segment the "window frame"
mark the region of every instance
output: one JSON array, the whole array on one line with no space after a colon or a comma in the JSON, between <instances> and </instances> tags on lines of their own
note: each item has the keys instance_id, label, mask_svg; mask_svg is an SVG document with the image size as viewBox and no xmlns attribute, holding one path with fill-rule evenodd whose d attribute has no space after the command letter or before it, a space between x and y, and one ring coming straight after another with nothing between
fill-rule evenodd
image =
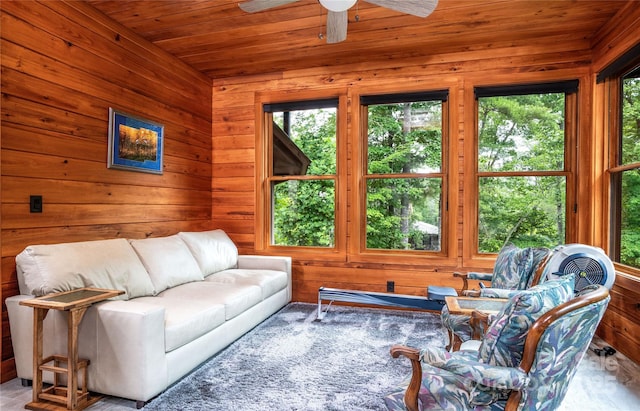
<instances>
[{"instance_id":1,"label":"window frame","mask_svg":"<svg viewBox=\"0 0 640 411\"><path fill-rule=\"evenodd\" d=\"M255 245L256 251L277 255L296 255L299 260L311 260L321 256L323 260L338 261L346 261L346 210L347 186L346 181L347 111L347 94L345 89L330 89L325 90L300 92L296 93L280 92L260 93L256 94L256 190L256 209L255 224L256 234ZM284 104L309 104L311 109L314 101L322 101L337 98L336 117L336 173L332 176L302 176L292 179L303 180L332 179L335 183L335 239L333 247L288 246L272 244L272 222L273 210L271 186L273 182L290 180L292 176L278 176L272 174L273 166L273 114L264 110L265 106L272 105L276 106Z\"/></svg>"},{"instance_id":2,"label":"window frame","mask_svg":"<svg viewBox=\"0 0 640 411\"><path fill-rule=\"evenodd\" d=\"M450 143L449 134L458 127L462 94L459 90L460 84L456 81L437 81L420 89L445 90L448 94L446 114L443 107L443 173L447 176L442 188L442 202L449 205L442 217L442 231L447 232L446 241L441 238L441 254L435 255L423 251L401 250L376 250L363 252L361 248L363 232L361 219L367 216L359 207L365 199L362 176L364 155L362 133L367 134L359 105L360 95L415 93L417 88L400 88L395 84L384 85L374 89L367 87L365 93L361 88L352 85L344 88L324 89L263 91L254 93L255 127L255 193L256 198L255 217L255 252L260 254L296 256L296 260L304 264L314 264L318 262L355 264L362 268L383 266L397 269L421 267L426 272L437 272L441 269L449 269L458 265L459 221L455 217L460 211L459 204L461 189L458 168L463 144L461 136ZM337 118L337 133L336 239L334 248L271 245L271 209L268 177L272 155L268 137L270 124L263 110L264 105L318 99L335 98L339 99Z\"/></svg>"},{"instance_id":3,"label":"window frame","mask_svg":"<svg viewBox=\"0 0 640 411\"><path fill-rule=\"evenodd\" d=\"M622 104L623 80L627 75L640 71L640 57L632 58L624 56L611 64L612 70L605 70L598 75L598 81L605 83L608 96L607 102L608 114L608 139L609 151L608 166L606 172L609 178L607 180L608 190L604 190L608 193L608 219L607 242L609 249L609 256L613 262L616 269L640 277L640 267L634 267L619 262L621 247L621 217L622 205L621 199L622 183L622 174L627 171L640 169L640 161L622 164L623 110ZM640 44L634 48L639 49Z\"/></svg>"},{"instance_id":4,"label":"window frame","mask_svg":"<svg viewBox=\"0 0 640 411\"><path fill-rule=\"evenodd\" d=\"M456 106L456 95L452 96L451 88L440 85L430 90L419 91L414 89L406 92L395 90L387 92L366 92L354 93L352 106L358 105L358 109L353 111L353 124L359 127L353 134L357 136L354 140L356 154L353 159L352 187L356 187L351 197L350 231L352 235L350 259L356 262L369 263L369 262L404 265L429 265L452 266L456 264L455 256L450 256L451 250L455 250L456 232L456 220L450 217L457 208L456 193L452 193L451 187L457 187L457 174L452 174L450 163L454 165L458 156L457 149L451 149L450 140L450 131L454 129L454 119L451 113L451 108ZM444 98L442 102L442 137L441 170L436 173L416 173L409 176L413 178L425 177L429 178L438 177L442 179L441 197L440 251L368 249L366 236L367 212L367 180L372 179L401 177L406 178L406 174L392 174L384 175L368 174L368 106L373 100L378 104L396 103L398 99L415 98L421 96L433 97L429 100Z\"/></svg>"},{"instance_id":5,"label":"window frame","mask_svg":"<svg viewBox=\"0 0 640 411\"><path fill-rule=\"evenodd\" d=\"M470 239L464 242L463 247L464 265L492 268L497 253L480 253L479 248L479 190L481 178L494 177L537 177L558 176L565 177L566 181L565 216L565 243L575 242L576 234L576 218L578 211L577 169L578 124L579 80L570 79L552 82L542 82L515 84L511 83L499 85L475 85L468 88L466 102L471 104L473 108L473 140L465 151L465 157L468 161L465 172L469 197L475 200L464 204L466 208L465 231ZM551 93L565 92L565 114L564 169L551 171L515 171L511 172L499 171L495 172L487 171L479 171L479 131L478 127L479 115L479 97L486 97Z\"/></svg>"}]
</instances>

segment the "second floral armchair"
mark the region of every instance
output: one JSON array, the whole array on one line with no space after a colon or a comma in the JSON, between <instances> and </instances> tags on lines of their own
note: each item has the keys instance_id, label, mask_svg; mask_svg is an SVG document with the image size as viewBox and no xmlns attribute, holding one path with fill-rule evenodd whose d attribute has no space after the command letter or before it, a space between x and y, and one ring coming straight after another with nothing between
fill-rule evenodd
<instances>
[{"instance_id":1,"label":"second floral armchair","mask_svg":"<svg viewBox=\"0 0 640 411\"><path fill-rule=\"evenodd\" d=\"M542 247L536 248L519 248L512 244L508 244L500 250L492 273L477 273L473 272L462 274L454 272L454 276L463 278L463 295L479 297L509 298L521 290L527 289L544 281L546 274L545 270L546 263L551 255L551 251L547 248ZM449 336L449 342L448 349L453 351L458 350L462 342L471 339L473 332L470 322L470 316L450 313L445 305L441 313L441 320ZM468 290L468 279L490 281L490 287L484 287L479 290Z\"/></svg>"}]
</instances>

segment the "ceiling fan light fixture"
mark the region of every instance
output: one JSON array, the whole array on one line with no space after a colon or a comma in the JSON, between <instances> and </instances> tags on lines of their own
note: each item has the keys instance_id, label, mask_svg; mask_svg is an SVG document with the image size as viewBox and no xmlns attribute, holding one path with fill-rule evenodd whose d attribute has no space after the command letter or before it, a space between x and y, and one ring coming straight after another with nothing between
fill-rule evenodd
<instances>
[{"instance_id":1,"label":"ceiling fan light fixture","mask_svg":"<svg viewBox=\"0 0 640 411\"><path fill-rule=\"evenodd\" d=\"M347 10L353 6L358 0L319 0L320 4L327 9L334 12L342 12Z\"/></svg>"}]
</instances>

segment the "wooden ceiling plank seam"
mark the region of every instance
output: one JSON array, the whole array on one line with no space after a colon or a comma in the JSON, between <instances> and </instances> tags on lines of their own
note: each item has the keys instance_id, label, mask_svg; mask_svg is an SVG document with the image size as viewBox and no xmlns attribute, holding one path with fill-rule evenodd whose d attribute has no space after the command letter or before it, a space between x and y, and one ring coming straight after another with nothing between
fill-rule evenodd
<instances>
[{"instance_id":1,"label":"wooden ceiling plank seam","mask_svg":"<svg viewBox=\"0 0 640 411\"><path fill-rule=\"evenodd\" d=\"M594 42L614 16L636 5L633 1L603 0L488 0L481 2L474 0L441 0L433 13L424 19L379 7L363 1L349 11L349 30L346 42L329 45L317 37L324 29L323 10L316 0L304 0L257 13L247 14L237 7L237 1L161 2L135 1L123 11L112 1L92 0L88 3L129 28L212 79L227 77L251 76L256 79L266 72L276 77L285 71L316 67L320 69L351 64L387 65L389 60L441 53L451 53L495 48L498 42L501 48L510 42L520 45L527 40L541 47L554 38L560 41L566 32L566 46L573 40L583 47L586 40ZM356 13L360 16L359 22L354 22Z\"/></svg>"},{"instance_id":2,"label":"wooden ceiling plank seam","mask_svg":"<svg viewBox=\"0 0 640 411\"><path fill-rule=\"evenodd\" d=\"M150 47L149 42L140 35L86 3L74 1L62 0L69 7L68 10L74 10L90 19L104 28L100 31L94 24L91 29L100 34L106 39L113 43L114 38L119 37L121 43L125 38L130 42L127 44L120 43L122 51L133 56L140 54L148 54L160 60L166 60L171 57L176 57L159 47ZM211 80L195 70L190 66L182 61L176 60L171 68L166 68L187 82L193 84L194 82L206 84Z\"/></svg>"}]
</instances>

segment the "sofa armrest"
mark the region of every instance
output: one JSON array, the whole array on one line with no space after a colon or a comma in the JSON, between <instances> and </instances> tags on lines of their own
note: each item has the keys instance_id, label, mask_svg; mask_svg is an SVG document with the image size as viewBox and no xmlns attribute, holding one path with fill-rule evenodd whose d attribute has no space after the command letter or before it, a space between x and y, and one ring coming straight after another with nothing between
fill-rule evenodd
<instances>
[{"instance_id":1,"label":"sofa armrest","mask_svg":"<svg viewBox=\"0 0 640 411\"><path fill-rule=\"evenodd\" d=\"M20 301L26 300L34 298L34 296L28 295L18 295L9 297L5 300L8 312L10 329L17 373L18 378L31 380L33 377L33 308L19 305Z\"/></svg>"},{"instance_id":2,"label":"sofa armrest","mask_svg":"<svg viewBox=\"0 0 640 411\"><path fill-rule=\"evenodd\" d=\"M97 305L96 315L95 340L96 347L95 358L89 368L90 378L103 393L140 401L147 401L165 389L168 384L168 377L165 347L165 311L163 307L134 300L125 301L110 301Z\"/></svg>"},{"instance_id":3,"label":"sofa armrest","mask_svg":"<svg viewBox=\"0 0 640 411\"><path fill-rule=\"evenodd\" d=\"M281 256L244 255L238 255L237 265L239 269L261 269L283 271L290 275L291 275L291 257Z\"/></svg>"}]
</instances>

